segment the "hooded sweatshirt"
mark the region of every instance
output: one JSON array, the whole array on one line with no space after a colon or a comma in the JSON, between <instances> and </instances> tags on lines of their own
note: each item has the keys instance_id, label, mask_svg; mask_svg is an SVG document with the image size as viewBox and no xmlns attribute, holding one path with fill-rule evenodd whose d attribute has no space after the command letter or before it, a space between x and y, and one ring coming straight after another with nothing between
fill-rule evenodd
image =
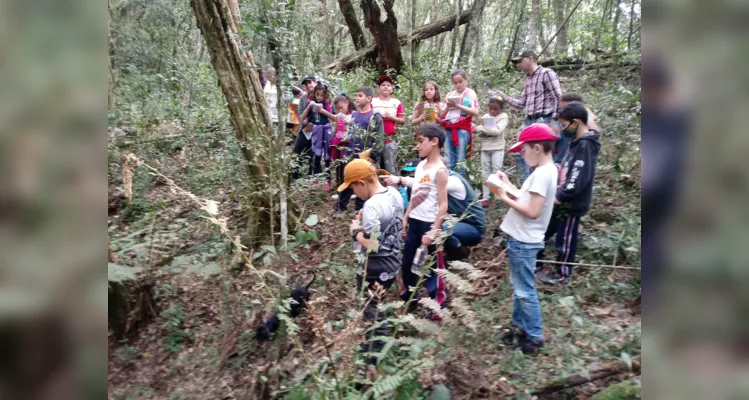
<instances>
[{"instance_id":1,"label":"hooded sweatshirt","mask_svg":"<svg viewBox=\"0 0 749 400\"><path fill-rule=\"evenodd\" d=\"M592 193L598 154L601 146L599 140L600 132L591 130L578 139L573 140L567 152L562 161L559 171L559 184L556 196L561 204L561 208L573 216L582 216L588 213L592 199Z\"/></svg>"}]
</instances>

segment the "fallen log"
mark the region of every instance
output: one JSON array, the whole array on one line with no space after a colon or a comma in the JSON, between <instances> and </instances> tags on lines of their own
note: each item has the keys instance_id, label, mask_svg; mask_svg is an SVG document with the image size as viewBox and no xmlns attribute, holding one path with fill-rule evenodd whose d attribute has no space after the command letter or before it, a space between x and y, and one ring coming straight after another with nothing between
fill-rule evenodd
<instances>
[{"instance_id":1,"label":"fallen log","mask_svg":"<svg viewBox=\"0 0 749 400\"><path fill-rule=\"evenodd\" d=\"M616 361L591 368L586 376L582 374L574 374L563 379L557 380L543 387L532 392L533 395L544 395L556 392L565 389L577 386L613 375L625 372L629 370L629 366L622 361ZM632 371L639 374L641 370L641 364L640 357L637 357L632 360Z\"/></svg>"},{"instance_id":2,"label":"fallen log","mask_svg":"<svg viewBox=\"0 0 749 400\"><path fill-rule=\"evenodd\" d=\"M375 45L369 46L349 55L339 58L323 68L329 73L345 72L354 68L361 64L365 59L374 60L377 58L377 50ZM455 25L456 16L453 16L448 18L424 25L412 31L412 42L422 41L440 34L451 30ZM461 13L458 24L462 25L468 22L470 18L470 10ZM401 47L406 45L408 40L408 34L398 34L398 41Z\"/></svg>"}]
</instances>

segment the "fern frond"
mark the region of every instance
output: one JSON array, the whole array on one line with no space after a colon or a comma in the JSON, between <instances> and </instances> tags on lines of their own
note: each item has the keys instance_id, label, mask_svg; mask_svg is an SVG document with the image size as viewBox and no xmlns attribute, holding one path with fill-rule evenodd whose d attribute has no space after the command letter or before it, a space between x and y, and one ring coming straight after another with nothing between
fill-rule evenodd
<instances>
[{"instance_id":1,"label":"fern frond","mask_svg":"<svg viewBox=\"0 0 749 400\"><path fill-rule=\"evenodd\" d=\"M471 292L474 288L472 284L468 281L464 279L459 275L451 272L446 269L434 269L435 272L442 277L445 281L456 289L460 292L465 293Z\"/></svg>"},{"instance_id":2,"label":"fern frond","mask_svg":"<svg viewBox=\"0 0 749 400\"><path fill-rule=\"evenodd\" d=\"M381 379L376 382L375 383L370 390L377 396L392 392L406 379L405 375L399 374L394 374L392 375L388 375Z\"/></svg>"},{"instance_id":3,"label":"fern frond","mask_svg":"<svg viewBox=\"0 0 749 400\"><path fill-rule=\"evenodd\" d=\"M460 261L451 261L450 264L451 269L463 271L467 274L467 278L471 281L475 281L479 279L485 278L487 276L485 272L476 268L469 263Z\"/></svg>"},{"instance_id":4,"label":"fern frond","mask_svg":"<svg viewBox=\"0 0 749 400\"><path fill-rule=\"evenodd\" d=\"M464 301L459 297L454 297L451 302L451 306L462 322L471 329L475 330L477 326L477 319L476 315Z\"/></svg>"},{"instance_id":5,"label":"fern frond","mask_svg":"<svg viewBox=\"0 0 749 400\"><path fill-rule=\"evenodd\" d=\"M286 327L286 331L289 336L294 336L300 331L300 327L295 323L294 319L289 316L286 313L280 312L278 314L279 319L284 322Z\"/></svg>"},{"instance_id":6,"label":"fern frond","mask_svg":"<svg viewBox=\"0 0 749 400\"><path fill-rule=\"evenodd\" d=\"M417 318L410 314L403 316L403 320L421 333L432 334L438 333L440 329L439 325L431 321L424 319Z\"/></svg>"},{"instance_id":7,"label":"fern frond","mask_svg":"<svg viewBox=\"0 0 749 400\"><path fill-rule=\"evenodd\" d=\"M404 305L404 302L401 300L397 301L385 303L382 303L378 305L378 310L381 312L386 312L394 309L398 309Z\"/></svg>"},{"instance_id":8,"label":"fern frond","mask_svg":"<svg viewBox=\"0 0 749 400\"><path fill-rule=\"evenodd\" d=\"M108 263L108 281L120 283L120 282L136 280L138 273L142 272L144 268L136 267L129 267L116 264L112 263Z\"/></svg>"},{"instance_id":9,"label":"fern frond","mask_svg":"<svg viewBox=\"0 0 749 400\"><path fill-rule=\"evenodd\" d=\"M449 324L452 324L456 322L451 311L447 309L441 307L439 303L435 300L427 297L423 297L419 299L419 303L423 306L441 317L443 321Z\"/></svg>"}]
</instances>

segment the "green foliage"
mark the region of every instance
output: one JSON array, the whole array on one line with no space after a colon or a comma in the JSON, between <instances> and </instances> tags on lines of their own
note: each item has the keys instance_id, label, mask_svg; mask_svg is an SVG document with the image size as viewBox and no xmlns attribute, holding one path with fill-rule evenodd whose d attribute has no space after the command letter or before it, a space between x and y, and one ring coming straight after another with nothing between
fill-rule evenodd
<instances>
[{"instance_id":1,"label":"green foliage","mask_svg":"<svg viewBox=\"0 0 749 400\"><path fill-rule=\"evenodd\" d=\"M176 353L181 351L182 345L185 341L190 340L191 336L184 330L184 325L186 317L182 305L176 301L172 301L169 305L167 309L160 314L162 321L162 328L164 332L164 336L162 339L162 343L167 350Z\"/></svg>"},{"instance_id":2,"label":"green foliage","mask_svg":"<svg viewBox=\"0 0 749 400\"><path fill-rule=\"evenodd\" d=\"M591 400L627 400L640 398L641 387L638 385L634 385L630 380L626 380L608 387L603 390L592 397Z\"/></svg>"},{"instance_id":3,"label":"green foliage","mask_svg":"<svg viewBox=\"0 0 749 400\"><path fill-rule=\"evenodd\" d=\"M126 366L133 365L137 357L137 350L131 346L124 346L117 349L116 352L117 357L122 364Z\"/></svg>"},{"instance_id":4,"label":"green foliage","mask_svg":"<svg viewBox=\"0 0 749 400\"><path fill-rule=\"evenodd\" d=\"M439 385L435 386L429 396L429 400L450 400L451 396L450 391L443 383Z\"/></svg>"},{"instance_id":5,"label":"green foliage","mask_svg":"<svg viewBox=\"0 0 749 400\"><path fill-rule=\"evenodd\" d=\"M108 263L108 281L113 282L120 283L126 281L132 281L138 279L138 273L142 272L144 268L136 267L129 267L116 264L112 263Z\"/></svg>"}]
</instances>

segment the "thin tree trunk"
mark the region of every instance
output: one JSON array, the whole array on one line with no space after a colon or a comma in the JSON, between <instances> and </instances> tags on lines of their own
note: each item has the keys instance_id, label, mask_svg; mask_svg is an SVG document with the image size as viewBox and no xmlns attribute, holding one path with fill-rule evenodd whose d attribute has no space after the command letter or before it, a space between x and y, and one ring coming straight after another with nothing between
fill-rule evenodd
<instances>
[{"instance_id":1,"label":"thin tree trunk","mask_svg":"<svg viewBox=\"0 0 749 400\"><path fill-rule=\"evenodd\" d=\"M487 1L488 0L475 0L471 8L471 18L467 25L465 34L461 46L461 50L459 58L459 63L461 66L468 65L470 56L472 53L477 54L481 34L482 18Z\"/></svg>"},{"instance_id":2,"label":"thin tree trunk","mask_svg":"<svg viewBox=\"0 0 749 400\"><path fill-rule=\"evenodd\" d=\"M227 0L191 0L191 5L195 13L197 25L202 33L211 56L211 61L217 75L219 84L226 99L231 121L243 155L247 161L247 170L252 182L259 185L270 180L263 162L256 150L256 144L263 137L267 137L271 130L271 124L263 91L260 84L253 55L250 50L242 52L242 46L238 38L238 28L235 22L238 18L232 14ZM262 217L262 212L270 210L266 197L252 194L251 203L253 210L248 216L248 235L252 244L256 245L268 238L268 220Z\"/></svg>"},{"instance_id":3,"label":"thin tree trunk","mask_svg":"<svg viewBox=\"0 0 749 400\"><path fill-rule=\"evenodd\" d=\"M456 61L455 57L456 55L457 40L459 35L459 31L460 25L456 24L453 31L451 43L450 56L449 60L450 60L453 69L454 69ZM462 7L461 6L461 0L456 0L455 7L455 15L457 19L461 12Z\"/></svg>"},{"instance_id":4,"label":"thin tree trunk","mask_svg":"<svg viewBox=\"0 0 749 400\"><path fill-rule=\"evenodd\" d=\"M615 5L615 14L612 26L612 45L611 50L612 54L618 53L618 36L619 32L618 27L621 15L621 8L620 6L621 0L616 0Z\"/></svg>"},{"instance_id":5,"label":"thin tree trunk","mask_svg":"<svg viewBox=\"0 0 749 400\"><path fill-rule=\"evenodd\" d=\"M566 0L553 0L553 4L556 27L559 32L557 37L555 54L565 57L567 55L568 45L568 25L563 21L565 20L564 11L566 7Z\"/></svg>"},{"instance_id":6,"label":"thin tree trunk","mask_svg":"<svg viewBox=\"0 0 749 400\"><path fill-rule=\"evenodd\" d=\"M631 51L632 47L631 47L633 31L634 21L634 12L635 8L636 0L631 0L630 9L630 17L628 34L627 41L627 51Z\"/></svg>"},{"instance_id":7,"label":"thin tree trunk","mask_svg":"<svg viewBox=\"0 0 749 400\"><path fill-rule=\"evenodd\" d=\"M604 23L608 20L607 16L610 3L611 0L606 0L603 10L601 18L601 22L595 36L594 48L596 55L599 49L600 39L603 33L604 29Z\"/></svg>"},{"instance_id":8,"label":"thin tree trunk","mask_svg":"<svg viewBox=\"0 0 749 400\"><path fill-rule=\"evenodd\" d=\"M407 65L410 72L413 68L412 62L413 54L412 42L413 30L413 16L414 0L408 0L407 5Z\"/></svg>"},{"instance_id":9,"label":"thin tree trunk","mask_svg":"<svg viewBox=\"0 0 749 400\"><path fill-rule=\"evenodd\" d=\"M528 38L528 44L530 49L537 50L538 44L538 24L539 4L540 0L531 0L531 9L529 29Z\"/></svg>"},{"instance_id":10,"label":"thin tree trunk","mask_svg":"<svg viewBox=\"0 0 749 400\"><path fill-rule=\"evenodd\" d=\"M515 30L511 44L508 53L505 64L507 67L510 63L516 48L517 42L519 36L520 26L524 16L527 3L527 0L522 0L518 9L518 15L517 20L515 24Z\"/></svg>"},{"instance_id":11,"label":"thin tree trunk","mask_svg":"<svg viewBox=\"0 0 749 400\"><path fill-rule=\"evenodd\" d=\"M539 0L538 11L537 15L538 37L538 43L541 48L545 47L546 42L545 37L544 31L543 14L543 5Z\"/></svg>"},{"instance_id":12,"label":"thin tree trunk","mask_svg":"<svg viewBox=\"0 0 749 400\"><path fill-rule=\"evenodd\" d=\"M350 0L338 0L339 7L343 16L356 51L358 51L367 46L364 32L359 22L355 9Z\"/></svg>"}]
</instances>

